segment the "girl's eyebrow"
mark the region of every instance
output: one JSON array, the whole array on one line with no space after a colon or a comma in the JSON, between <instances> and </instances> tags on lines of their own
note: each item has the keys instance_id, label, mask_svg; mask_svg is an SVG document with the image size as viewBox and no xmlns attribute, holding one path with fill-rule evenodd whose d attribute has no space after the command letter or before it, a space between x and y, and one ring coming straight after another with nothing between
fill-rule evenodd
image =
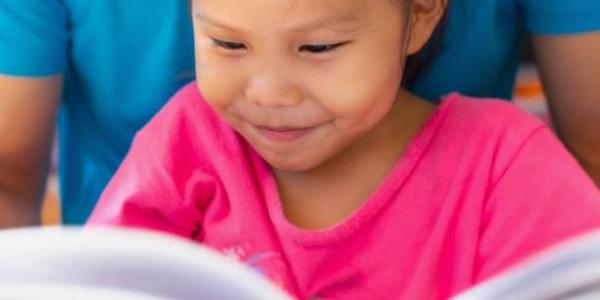
<instances>
[{"instance_id":1,"label":"girl's eyebrow","mask_svg":"<svg viewBox=\"0 0 600 300\"><path fill-rule=\"evenodd\" d=\"M233 27L235 26L232 26L220 21L205 14L201 13L198 13L194 16L201 22L206 23L210 25L215 27L219 27L225 29L229 31L238 32L243 32L240 30L238 30Z\"/></svg>"},{"instance_id":2,"label":"girl's eyebrow","mask_svg":"<svg viewBox=\"0 0 600 300\"><path fill-rule=\"evenodd\" d=\"M307 23L293 26L287 30L295 32L304 31L308 31L326 28L327 29L345 31L358 28L365 25L365 20L359 16L351 13L329 16L318 18Z\"/></svg>"},{"instance_id":3,"label":"girl's eyebrow","mask_svg":"<svg viewBox=\"0 0 600 300\"><path fill-rule=\"evenodd\" d=\"M366 23L364 19L355 14L347 13L349 14L343 14L332 16L328 16L312 20L303 24L299 24L291 26L285 30L293 32L309 31L326 28L327 29L341 31L349 31L354 30L365 25ZM244 31L233 26L203 13L197 13L196 18L200 21L208 24L212 26L219 27L234 32L241 33Z\"/></svg>"}]
</instances>

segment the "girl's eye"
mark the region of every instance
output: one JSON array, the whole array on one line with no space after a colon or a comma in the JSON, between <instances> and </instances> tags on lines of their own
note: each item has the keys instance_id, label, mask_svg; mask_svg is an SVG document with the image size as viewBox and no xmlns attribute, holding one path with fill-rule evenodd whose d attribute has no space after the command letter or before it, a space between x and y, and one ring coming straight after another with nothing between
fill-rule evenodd
<instances>
[{"instance_id":1,"label":"girl's eye","mask_svg":"<svg viewBox=\"0 0 600 300\"><path fill-rule=\"evenodd\" d=\"M316 54L330 52L348 43L346 42L341 42L343 43L329 44L324 44L302 45L299 49L300 52L307 52L314 53Z\"/></svg>"},{"instance_id":2,"label":"girl's eye","mask_svg":"<svg viewBox=\"0 0 600 300\"><path fill-rule=\"evenodd\" d=\"M211 38L215 46L218 47L228 50L233 50L231 51L247 49L246 48L246 46L242 43L227 41Z\"/></svg>"}]
</instances>

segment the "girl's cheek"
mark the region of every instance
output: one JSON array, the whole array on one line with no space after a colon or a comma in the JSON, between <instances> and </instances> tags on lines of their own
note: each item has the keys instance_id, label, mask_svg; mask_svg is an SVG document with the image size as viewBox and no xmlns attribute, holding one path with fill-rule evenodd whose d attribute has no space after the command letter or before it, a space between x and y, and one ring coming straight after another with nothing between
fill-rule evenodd
<instances>
[{"instance_id":1,"label":"girl's cheek","mask_svg":"<svg viewBox=\"0 0 600 300\"><path fill-rule=\"evenodd\" d=\"M235 101L238 100L243 93L243 79L241 75L235 71L235 68L219 62L215 60L208 59L198 65L197 81L199 89L206 100L214 107L218 109L225 109Z\"/></svg>"}]
</instances>

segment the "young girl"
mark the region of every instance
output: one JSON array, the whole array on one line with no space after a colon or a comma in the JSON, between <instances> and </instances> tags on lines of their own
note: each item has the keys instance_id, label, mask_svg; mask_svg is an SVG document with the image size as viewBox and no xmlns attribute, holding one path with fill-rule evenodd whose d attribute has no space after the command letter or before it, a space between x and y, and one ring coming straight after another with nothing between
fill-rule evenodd
<instances>
[{"instance_id":1,"label":"young girl","mask_svg":"<svg viewBox=\"0 0 600 300\"><path fill-rule=\"evenodd\" d=\"M217 249L258 270L299 299L441 299L449 297L502 270L526 256L557 241L600 225L600 193L548 128L511 105L498 101L477 101L455 94L445 97L439 105L430 104L400 88L406 56L415 54L427 41L442 16L445 0L193 0L198 83L183 88L137 136L127 158L107 188L89 223L147 227L187 237Z\"/></svg>"}]
</instances>

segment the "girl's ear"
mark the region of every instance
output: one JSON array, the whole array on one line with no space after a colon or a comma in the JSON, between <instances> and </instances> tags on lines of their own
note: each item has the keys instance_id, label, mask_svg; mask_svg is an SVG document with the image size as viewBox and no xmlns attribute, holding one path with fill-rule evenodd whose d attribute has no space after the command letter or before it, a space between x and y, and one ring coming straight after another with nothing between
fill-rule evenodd
<instances>
[{"instance_id":1,"label":"girl's ear","mask_svg":"<svg viewBox=\"0 0 600 300\"><path fill-rule=\"evenodd\" d=\"M410 7L411 19L409 26L410 28L410 37L407 54L410 55L417 53L427 42L444 14L448 0L412 0L412 6Z\"/></svg>"}]
</instances>

